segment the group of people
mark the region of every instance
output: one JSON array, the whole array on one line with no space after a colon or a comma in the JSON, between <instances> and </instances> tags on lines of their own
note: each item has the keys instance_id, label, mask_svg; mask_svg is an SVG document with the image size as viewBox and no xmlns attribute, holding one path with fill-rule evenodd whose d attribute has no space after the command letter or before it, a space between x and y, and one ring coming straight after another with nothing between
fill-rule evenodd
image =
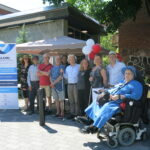
<instances>
[{"instance_id":1,"label":"group of people","mask_svg":"<svg viewBox=\"0 0 150 150\"><path fill-rule=\"evenodd\" d=\"M20 76L21 88L25 101L25 105L24 110L30 115L34 113L35 111L35 100L37 96L38 92L37 94L39 88L43 88L45 89L46 97L47 101L46 102L47 107L46 108L46 112L51 113L52 102L51 98L53 94L53 97L56 101L57 115L64 116L64 102L63 104L65 97L65 89L64 82L62 85L61 83L63 79L62 76L61 70L62 68L62 72L68 64L67 61L67 57L65 56L62 57L58 56L55 57L55 65L50 64L50 57L48 54L44 54L43 57L43 63L39 65L39 57L37 56L33 56L32 58L32 62L28 55L24 55L22 59L21 67L20 72ZM37 100L37 110L38 108L38 98Z\"/></svg>"},{"instance_id":2,"label":"group of people","mask_svg":"<svg viewBox=\"0 0 150 150\"><path fill-rule=\"evenodd\" d=\"M25 99L25 110L27 110L30 115L34 113L35 109L34 107L35 99L37 95L37 91L39 87L44 88L46 93L47 100L48 106L46 111L51 113L51 107L52 103L51 96L55 100L56 108L56 112L55 116L64 118L64 101L67 96L69 103L70 111L68 119L72 119L78 115L82 116L89 113L89 109L85 109L88 107L90 100L90 92L92 88L111 88L119 83L124 80L124 75L122 69L126 67L124 63L117 60L116 53L112 51L110 51L108 56L109 60L109 65L106 67L103 66L102 56L97 54L94 58L94 67L91 67L91 65L87 59L83 59L80 64L77 64L77 60L76 56L71 54L67 56L55 56L55 60L54 65L50 64L50 58L49 54L43 54L43 63L39 65L39 59L36 55L32 59L32 65L30 58L26 55L23 56L21 71L20 78L21 84L21 88L23 92L23 95Z\"/></svg>"}]
</instances>

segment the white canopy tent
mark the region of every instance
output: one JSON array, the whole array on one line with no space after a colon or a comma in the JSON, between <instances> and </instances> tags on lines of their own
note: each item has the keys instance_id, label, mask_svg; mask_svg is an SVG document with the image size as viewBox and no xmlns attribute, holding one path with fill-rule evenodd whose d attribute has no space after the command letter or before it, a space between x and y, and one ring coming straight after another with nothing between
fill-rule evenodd
<instances>
[{"instance_id":1,"label":"white canopy tent","mask_svg":"<svg viewBox=\"0 0 150 150\"><path fill-rule=\"evenodd\" d=\"M85 47L86 41L82 40L75 39L67 36L60 36L62 37L57 37L50 39L36 41L34 42L30 42L19 44L16 45L17 53L34 54L39 54L50 53L52 55L63 54L67 54L72 53L77 55L81 55L82 53L82 49L84 45Z\"/></svg>"}]
</instances>

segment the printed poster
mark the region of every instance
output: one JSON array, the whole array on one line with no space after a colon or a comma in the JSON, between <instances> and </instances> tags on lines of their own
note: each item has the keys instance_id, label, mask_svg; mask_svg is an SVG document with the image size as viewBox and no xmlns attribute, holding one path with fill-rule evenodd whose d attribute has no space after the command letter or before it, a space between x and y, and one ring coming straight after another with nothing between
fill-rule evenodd
<instances>
[{"instance_id":1,"label":"printed poster","mask_svg":"<svg viewBox=\"0 0 150 150\"><path fill-rule=\"evenodd\" d=\"M14 44L0 44L0 109L18 109L18 94L17 77L17 66L16 49L16 45Z\"/></svg>"}]
</instances>

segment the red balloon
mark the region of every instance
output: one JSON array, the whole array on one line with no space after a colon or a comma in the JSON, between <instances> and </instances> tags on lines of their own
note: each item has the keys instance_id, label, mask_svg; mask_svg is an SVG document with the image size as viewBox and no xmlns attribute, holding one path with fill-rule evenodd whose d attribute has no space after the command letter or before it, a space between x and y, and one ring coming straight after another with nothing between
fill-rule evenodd
<instances>
[{"instance_id":1,"label":"red balloon","mask_svg":"<svg viewBox=\"0 0 150 150\"><path fill-rule=\"evenodd\" d=\"M92 49L93 53L97 54L98 53L102 50L101 46L98 44L94 44L92 47Z\"/></svg>"},{"instance_id":2,"label":"red balloon","mask_svg":"<svg viewBox=\"0 0 150 150\"><path fill-rule=\"evenodd\" d=\"M123 59L121 55L120 54L120 53L115 54L117 55L117 59L120 61L123 61Z\"/></svg>"},{"instance_id":3,"label":"red balloon","mask_svg":"<svg viewBox=\"0 0 150 150\"><path fill-rule=\"evenodd\" d=\"M92 52L89 54L89 58L92 60L94 60L95 55L96 54Z\"/></svg>"}]
</instances>

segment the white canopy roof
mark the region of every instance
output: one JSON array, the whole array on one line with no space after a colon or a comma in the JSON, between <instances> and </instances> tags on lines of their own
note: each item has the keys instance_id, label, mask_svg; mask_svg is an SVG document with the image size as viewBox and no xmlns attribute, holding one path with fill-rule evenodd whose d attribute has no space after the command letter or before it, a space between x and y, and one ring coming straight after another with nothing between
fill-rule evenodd
<instances>
[{"instance_id":1,"label":"white canopy roof","mask_svg":"<svg viewBox=\"0 0 150 150\"><path fill-rule=\"evenodd\" d=\"M16 45L17 52L20 53L36 54L51 53L52 55L63 54L73 53L74 54L81 54L83 46L85 46L86 42L87 41L75 39L67 36L60 36L62 37L57 37L50 39L41 40L33 42L30 42L19 44Z\"/></svg>"}]
</instances>

